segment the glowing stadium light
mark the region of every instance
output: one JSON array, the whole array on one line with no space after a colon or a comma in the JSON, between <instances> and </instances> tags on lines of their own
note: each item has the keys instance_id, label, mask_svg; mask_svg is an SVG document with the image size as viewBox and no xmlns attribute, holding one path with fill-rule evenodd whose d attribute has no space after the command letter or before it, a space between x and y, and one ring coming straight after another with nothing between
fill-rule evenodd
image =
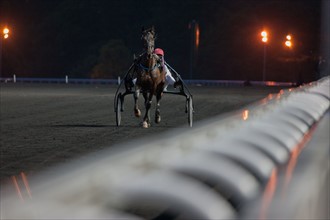
<instances>
[{"instance_id":1,"label":"glowing stadium light","mask_svg":"<svg viewBox=\"0 0 330 220\"><path fill-rule=\"evenodd\" d=\"M268 33L266 31L262 31L261 33L262 39L261 38L262 42L266 43L268 40Z\"/></svg>"},{"instance_id":2,"label":"glowing stadium light","mask_svg":"<svg viewBox=\"0 0 330 220\"><path fill-rule=\"evenodd\" d=\"M8 34L9 33L9 29L8 28L4 28L3 31L4 34Z\"/></svg>"},{"instance_id":3,"label":"glowing stadium light","mask_svg":"<svg viewBox=\"0 0 330 220\"><path fill-rule=\"evenodd\" d=\"M292 47L292 42L290 41L286 41L285 44L287 47Z\"/></svg>"},{"instance_id":4,"label":"glowing stadium light","mask_svg":"<svg viewBox=\"0 0 330 220\"><path fill-rule=\"evenodd\" d=\"M7 39L9 37L9 33L10 31L6 26L3 30L3 35L4 39Z\"/></svg>"},{"instance_id":5,"label":"glowing stadium light","mask_svg":"<svg viewBox=\"0 0 330 220\"><path fill-rule=\"evenodd\" d=\"M2 46L5 40L9 38L9 34L10 32L9 28L5 26L3 27L2 28L0 24L0 30L2 30L2 36L0 36L0 76L3 74L1 73L2 67Z\"/></svg>"},{"instance_id":6,"label":"glowing stadium light","mask_svg":"<svg viewBox=\"0 0 330 220\"><path fill-rule=\"evenodd\" d=\"M285 45L286 47L291 48L292 46L292 37L289 33L287 36L286 34L286 38Z\"/></svg>"}]
</instances>

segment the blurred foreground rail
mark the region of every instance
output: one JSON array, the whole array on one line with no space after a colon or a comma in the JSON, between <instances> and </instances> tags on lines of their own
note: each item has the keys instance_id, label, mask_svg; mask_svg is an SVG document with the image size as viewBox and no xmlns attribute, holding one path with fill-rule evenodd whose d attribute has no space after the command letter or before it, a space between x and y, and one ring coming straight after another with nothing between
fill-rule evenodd
<instances>
[{"instance_id":1,"label":"blurred foreground rail","mask_svg":"<svg viewBox=\"0 0 330 220\"><path fill-rule=\"evenodd\" d=\"M34 219L104 218L109 219L261 219L302 219L329 219L328 205L329 196L327 192L329 184L329 120L330 78L328 77L295 89L283 90L277 94L268 96L256 104L248 106L225 116L219 116L208 119L192 129L176 129L151 140L146 138L133 142L119 144L116 147L98 152L80 160L50 170L31 179L29 184L35 186L31 197L27 196L23 203L7 188L3 189L1 195L1 217L5 219L29 218ZM29 187L25 184L26 194L29 195Z\"/></svg>"}]
</instances>

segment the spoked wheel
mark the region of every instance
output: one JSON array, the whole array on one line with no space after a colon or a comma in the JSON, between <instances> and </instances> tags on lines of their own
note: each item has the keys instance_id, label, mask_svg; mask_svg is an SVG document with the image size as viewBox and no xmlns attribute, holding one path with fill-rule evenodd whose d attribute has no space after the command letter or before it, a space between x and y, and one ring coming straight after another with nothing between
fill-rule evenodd
<instances>
[{"instance_id":1,"label":"spoked wheel","mask_svg":"<svg viewBox=\"0 0 330 220\"><path fill-rule=\"evenodd\" d=\"M116 98L115 108L116 116L116 125L119 126L121 125L121 111L122 99L122 95L123 94L119 93Z\"/></svg>"},{"instance_id":2,"label":"spoked wheel","mask_svg":"<svg viewBox=\"0 0 330 220\"><path fill-rule=\"evenodd\" d=\"M187 100L187 105L188 121L189 127L192 127L193 123L193 102L192 97L189 97Z\"/></svg>"}]
</instances>

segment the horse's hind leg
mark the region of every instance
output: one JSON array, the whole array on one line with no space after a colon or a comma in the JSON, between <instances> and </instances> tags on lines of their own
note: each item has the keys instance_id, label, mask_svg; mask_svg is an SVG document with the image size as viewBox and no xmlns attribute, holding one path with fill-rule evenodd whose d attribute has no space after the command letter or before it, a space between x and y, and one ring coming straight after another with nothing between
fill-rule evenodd
<instances>
[{"instance_id":1,"label":"horse's hind leg","mask_svg":"<svg viewBox=\"0 0 330 220\"><path fill-rule=\"evenodd\" d=\"M138 107L138 100L140 92L140 89L136 89L135 93L134 94L134 99L135 103L134 108L134 113L136 117L140 117L141 116L141 112L139 108Z\"/></svg>"}]
</instances>

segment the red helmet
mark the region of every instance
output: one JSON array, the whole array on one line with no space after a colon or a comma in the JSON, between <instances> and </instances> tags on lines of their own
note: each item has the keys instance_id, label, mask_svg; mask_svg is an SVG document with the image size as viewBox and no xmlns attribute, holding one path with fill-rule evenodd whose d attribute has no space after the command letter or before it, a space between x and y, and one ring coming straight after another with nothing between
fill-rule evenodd
<instances>
[{"instance_id":1,"label":"red helmet","mask_svg":"<svg viewBox=\"0 0 330 220\"><path fill-rule=\"evenodd\" d=\"M155 54L159 55L164 56L164 51L160 48L156 48L154 51Z\"/></svg>"}]
</instances>

